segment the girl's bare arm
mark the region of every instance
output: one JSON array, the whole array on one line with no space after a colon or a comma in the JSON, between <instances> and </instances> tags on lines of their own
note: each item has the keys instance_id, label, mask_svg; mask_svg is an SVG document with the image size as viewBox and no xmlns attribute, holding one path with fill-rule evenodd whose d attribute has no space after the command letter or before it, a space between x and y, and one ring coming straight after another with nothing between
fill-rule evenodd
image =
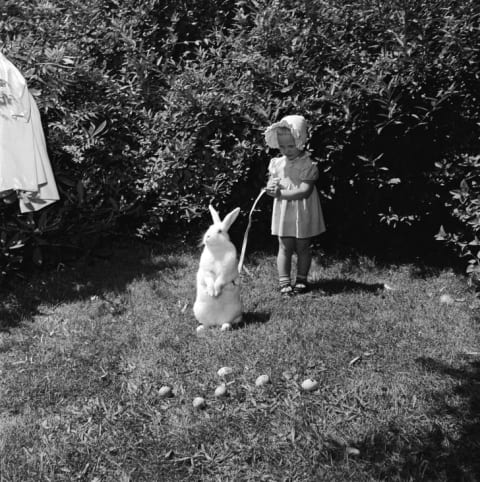
<instances>
[{"instance_id":1,"label":"girl's bare arm","mask_svg":"<svg viewBox=\"0 0 480 482\"><path fill-rule=\"evenodd\" d=\"M284 200L298 200L308 198L312 192L314 187L314 182L302 181L297 188L289 189L282 189L279 185L276 190L272 191L270 195L279 199Z\"/></svg>"}]
</instances>

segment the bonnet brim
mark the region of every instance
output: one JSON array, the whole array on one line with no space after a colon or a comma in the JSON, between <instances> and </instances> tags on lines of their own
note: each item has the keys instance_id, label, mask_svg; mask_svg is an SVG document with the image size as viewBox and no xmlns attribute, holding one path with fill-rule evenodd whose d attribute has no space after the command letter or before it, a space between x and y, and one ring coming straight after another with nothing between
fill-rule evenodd
<instances>
[{"instance_id":1,"label":"bonnet brim","mask_svg":"<svg viewBox=\"0 0 480 482\"><path fill-rule=\"evenodd\" d=\"M279 149L277 133L279 128L285 128L290 131L295 141L296 146L299 150L304 148L307 140L307 123L305 117L298 115L290 115L281 119L280 121L273 124L267 128L264 134L266 143L269 147Z\"/></svg>"}]
</instances>

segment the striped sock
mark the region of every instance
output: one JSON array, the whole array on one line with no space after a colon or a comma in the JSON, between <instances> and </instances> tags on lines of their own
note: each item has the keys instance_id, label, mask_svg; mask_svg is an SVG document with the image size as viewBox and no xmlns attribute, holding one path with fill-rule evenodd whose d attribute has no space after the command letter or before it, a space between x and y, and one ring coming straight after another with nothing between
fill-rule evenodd
<instances>
[{"instance_id":1,"label":"striped sock","mask_svg":"<svg viewBox=\"0 0 480 482\"><path fill-rule=\"evenodd\" d=\"M291 285L290 279L289 276L279 276L280 289Z\"/></svg>"}]
</instances>

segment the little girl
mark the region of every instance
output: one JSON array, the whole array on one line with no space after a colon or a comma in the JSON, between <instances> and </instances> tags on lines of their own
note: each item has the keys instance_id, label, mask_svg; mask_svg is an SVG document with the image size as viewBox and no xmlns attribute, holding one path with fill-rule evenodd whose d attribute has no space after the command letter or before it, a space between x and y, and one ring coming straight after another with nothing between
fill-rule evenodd
<instances>
[{"instance_id":1,"label":"little girl","mask_svg":"<svg viewBox=\"0 0 480 482\"><path fill-rule=\"evenodd\" d=\"M314 184L319 176L318 168L304 147L307 141L307 124L304 116L290 115L283 118L266 129L265 136L266 143L269 147L279 149L282 156L271 159L268 169L269 177L266 189L267 194L274 198L271 229L272 234L278 236L279 248L277 259L277 264L280 286L280 292L285 295L305 293L308 289L307 278L311 263L310 239L326 230L318 193ZM297 275L293 289L290 280L292 254L297 253Z\"/></svg>"}]
</instances>

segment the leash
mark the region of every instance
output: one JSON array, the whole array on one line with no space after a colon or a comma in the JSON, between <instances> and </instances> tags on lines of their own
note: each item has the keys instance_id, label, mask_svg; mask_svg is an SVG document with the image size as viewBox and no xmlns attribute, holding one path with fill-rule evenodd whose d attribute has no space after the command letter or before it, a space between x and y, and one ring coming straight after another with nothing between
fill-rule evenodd
<instances>
[{"instance_id":1,"label":"leash","mask_svg":"<svg viewBox=\"0 0 480 482\"><path fill-rule=\"evenodd\" d=\"M265 193L267 191L263 188L255 200L249 214L249 218L247 227L244 235L241 252L240 258L238 266L238 272L241 273L242 267L249 274L250 274L247 269L243 267L243 265L248 238L248 234L250 229L252 220L252 216L258 202Z\"/></svg>"}]
</instances>

